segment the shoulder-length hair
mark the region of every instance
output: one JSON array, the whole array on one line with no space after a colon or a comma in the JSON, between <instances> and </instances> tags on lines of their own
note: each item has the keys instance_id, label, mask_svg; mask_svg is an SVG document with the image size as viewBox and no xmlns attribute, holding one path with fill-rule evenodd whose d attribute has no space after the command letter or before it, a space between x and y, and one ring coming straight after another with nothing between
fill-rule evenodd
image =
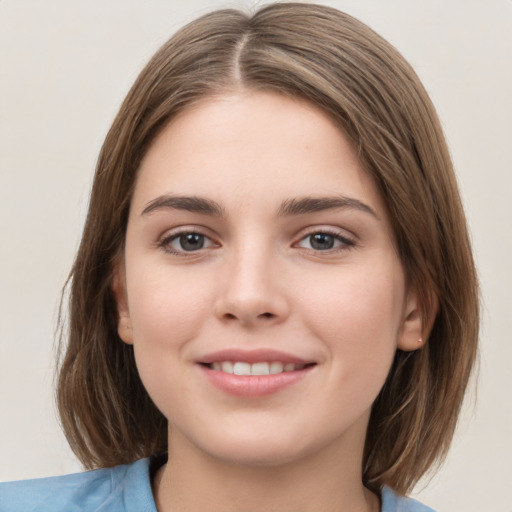
<instances>
[{"instance_id":1,"label":"shoulder-length hair","mask_svg":"<svg viewBox=\"0 0 512 512\"><path fill-rule=\"evenodd\" d=\"M142 71L124 101L102 147L97 166L83 236L70 277L70 307L67 346L61 360L57 396L62 423L70 445L86 468L114 466L167 450L167 420L153 404L138 377L132 346L122 343L117 332L117 310L112 288L113 270L123 250L129 208L139 165L152 142L173 116L203 98L241 88L270 91L306 100L330 115L352 141L367 172L372 176L389 209L407 282L420 296L424 318L428 318L437 299L438 310L428 341L421 349L410 352L397 351L389 376L372 409L363 459L363 482L374 490L385 484L402 493L407 492L429 468L446 456L476 354L479 312L477 280L463 210L448 150L436 112L417 76L396 49L361 22L332 8L304 3L282 3L265 6L250 16L232 9L207 14L181 29L158 51Z\"/></svg>"}]
</instances>

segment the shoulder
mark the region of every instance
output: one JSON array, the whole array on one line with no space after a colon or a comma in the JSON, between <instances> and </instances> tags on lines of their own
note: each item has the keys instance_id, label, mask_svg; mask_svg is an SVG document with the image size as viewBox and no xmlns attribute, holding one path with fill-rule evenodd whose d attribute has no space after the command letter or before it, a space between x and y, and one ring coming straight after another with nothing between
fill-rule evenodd
<instances>
[{"instance_id":1,"label":"shoulder","mask_svg":"<svg viewBox=\"0 0 512 512\"><path fill-rule=\"evenodd\" d=\"M107 512L156 512L156 508L153 500L149 475L149 459L143 459L131 464L63 476L2 483L0 485L0 512L68 512L94 512L98 511Z\"/></svg>"},{"instance_id":2,"label":"shoulder","mask_svg":"<svg viewBox=\"0 0 512 512\"><path fill-rule=\"evenodd\" d=\"M381 512L435 512L434 510L413 499L398 495L388 487L383 487L381 492L382 502L382 507Z\"/></svg>"}]
</instances>

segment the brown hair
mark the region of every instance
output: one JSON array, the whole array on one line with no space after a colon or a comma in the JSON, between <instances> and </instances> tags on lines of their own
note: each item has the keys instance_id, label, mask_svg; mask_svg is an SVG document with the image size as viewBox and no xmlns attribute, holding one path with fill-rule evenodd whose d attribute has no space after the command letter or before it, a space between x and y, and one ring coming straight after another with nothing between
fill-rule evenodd
<instances>
[{"instance_id":1,"label":"brown hair","mask_svg":"<svg viewBox=\"0 0 512 512\"><path fill-rule=\"evenodd\" d=\"M414 352L397 351L389 377L373 406L364 453L363 481L375 489L385 484L405 494L432 465L443 458L450 444L475 356L478 333L478 286L465 220L450 158L435 110L414 71L391 45L356 19L329 7L299 3L279 3L264 7L251 16L232 10L215 11L185 26L158 51L138 77L120 109L100 153L81 244L70 277L71 286L68 343L60 368L57 396L62 423L71 447L87 468L114 466L167 450L167 422L149 398L139 378L131 347L118 338L116 305L111 287L114 266L123 248L129 208L139 163L153 140L174 115L197 100L234 88L269 90L304 99L327 112L353 141L361 160L377 184L387 204L393 222L401 258L409 283L420 294L424 318L431 316L436 298L440 306L427 343Z\"/></svg>"}]
</instances>

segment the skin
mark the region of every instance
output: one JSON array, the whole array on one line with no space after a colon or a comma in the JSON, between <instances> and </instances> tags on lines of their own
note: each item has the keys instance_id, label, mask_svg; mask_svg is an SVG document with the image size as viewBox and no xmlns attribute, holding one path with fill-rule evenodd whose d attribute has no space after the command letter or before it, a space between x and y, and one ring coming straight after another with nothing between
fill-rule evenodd
<instances>
[{"instance_id":1,"label":"skin","mask_svg":"<svg viewBox=\"0 0 512 512\"><path fill-rule=\"evenodd\" d=\"M131 205L123 264L119 266L114 286L119 309L119 333L124 342L133 344L140 376L152 399L169 421L169 462L159 473L154 485L155 500L160 511L240 510L319 511L379 511L379 499L364 487L361 480L362 452L371 406L386 379L396 349L417 349L422 327L415 292L408 290L386 206L347 138L328 116L310 104L273 93L242 91L204 100L175 117L151 146L141 165ZM197 361L206 354L228 348L279 350L316 363L306 376L292 385L264 397L231 396L211 385ZM283 215L283 205L292 198L349 197L348 206ZM202 213L162 205L166 197L193 196L217 202L223 215ZM199 233L199 244L186 251L177 233ZM334 237L319 245L314 234L327 233Z\"/></svg>"}]
</instances>

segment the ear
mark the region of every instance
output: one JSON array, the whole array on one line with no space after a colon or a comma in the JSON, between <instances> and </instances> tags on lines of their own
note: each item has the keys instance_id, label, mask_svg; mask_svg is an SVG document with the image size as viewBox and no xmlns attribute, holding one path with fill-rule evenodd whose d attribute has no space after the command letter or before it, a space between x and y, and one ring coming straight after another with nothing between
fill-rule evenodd
<instances>
[{"instance_id":1,"label":"ear","mask_svg":"<svg viewBox=\"0 0 512 512\"><path fill-rule=\"evenodd\" d=\"M130 315L128 307L126 291L125 273L123 264L118 264L115 269L112 284L112 289L115 297L117 309L117 329L120 337L126 344L133 344L133 335Z\"/></svg>"},{"instance_id":2,"label":"ear","mask_svg":"<svg viewBox=\"0 0 512 512\"><path fill-rule=\"evenodd\" d=\"M421 348L426 342L433 326L439 307L438 299L433 292L429 298L431 307L428 314L428 318L424 318L424 309L419 299L418 293L413 289L408 291L404 313L404 317L398 340L397 347L404 351L412 351Z\"/></svg>"}]
</instances>

